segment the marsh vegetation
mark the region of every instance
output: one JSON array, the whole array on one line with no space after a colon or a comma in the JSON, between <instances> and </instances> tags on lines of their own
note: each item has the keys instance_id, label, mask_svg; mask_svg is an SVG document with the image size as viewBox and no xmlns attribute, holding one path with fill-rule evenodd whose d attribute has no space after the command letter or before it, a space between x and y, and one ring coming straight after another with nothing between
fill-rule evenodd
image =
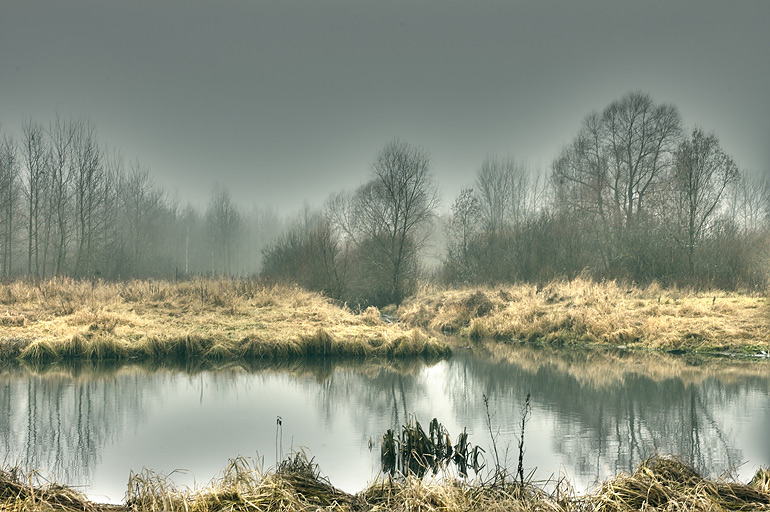
<instances>
[{"instance_id":1,"label":"marsh vegetation","mask_svg":"<svg viewBox=\"0 0 770 512\"><path fill-rule=\"evenodd\" d=\"M770 311L764 295L732 292L702 292L673 288L625 286L613 281L599 283L586 279L552 282L544 286L530 285L453 289L426 286L397 308L387 308L388 316L375 307L358 310L295 286L277 285L253 280L203 279L182 282L154 281L131 281L127 282L79 281L64 278L36 283L18 281L0 285L0 300L6 311L0 318L0 360L42 363L66 360L116 361L173 359L215 361L308 357L432 357L449 354L453 342L442 335L452 333L475 341L489 339L505 342L530 342L563 346L595 346L743 354L766 353L770 347Z\"/></svg>"},{"instance_id":2,"label":"marsh vegetation","mask_svg":"<svg viewBox=\"0 0 770 512\"><path fill-rule=\"evenodd\" d=\"M204 279L175 283L164 281L133 281L116 283L55 279L39 283L16 282L0 285L0 300L7 310L0 320L0 358L5 361L49 362L63 360L202 359L216 361L246 359L327 356L372 357L434 356L448 353L448 345L420 329L383 321L377 308L355 312L320 295L292 286L271 285L248 280Z\"/></svg>"},{"instance_id":3,"label":"marsh vegetation","mask_svg":"<svg viewBox=\"0 0 770 512\"><path fill-rule=\"evenodd\" d=\"M755 354L770 349L770 308L764 294L717 291L696 291L688 288L662 287L656 282L644 287L612 281L597 282L590 279L577 278L569 281L554 281L543 285L525 284L506 286L448 289L426 287L398 308L399 318L408 325L423 327L432 332L446 332L477 340L491 339L504 342L531 342L561 346L619 346L630 348Z\"/></svg>"},{"instance_id":4,"label":"marsh vegetation","mask_svg":"<svg viewBox=\"0 0 770 512\"><path fill-rule=\"evenodd\" d=\"M480 481L470 483L462 480L429 482L414 476L401 480L388 479L376 482L359 493L349 494L334 487L320 472L319 467L299 454L283 462L271 471L263 472L244 459L231 460L222 475L200 489L179 489L162 476L148 471L130 475L125 505L105 505L93 503L76 491L56 484L44 483L15 469L0 470L0 505L9 512L28 512L44 510L75 512L123 511L127 512L299 511L334 510L338 511L413 510L456 512L463 511L514 511L537 510L557 512L598 512L647 510L693 511L766 510L770 507L770 472L760 469L747 484L727 479L708 479L686 464L674 458L652 457L642 462L633 473L617 475L590 493L577 495L566 480L555 481L553 491L546 491L536 483L498 482L490 485Z\"/></svg>"}]
</instances>

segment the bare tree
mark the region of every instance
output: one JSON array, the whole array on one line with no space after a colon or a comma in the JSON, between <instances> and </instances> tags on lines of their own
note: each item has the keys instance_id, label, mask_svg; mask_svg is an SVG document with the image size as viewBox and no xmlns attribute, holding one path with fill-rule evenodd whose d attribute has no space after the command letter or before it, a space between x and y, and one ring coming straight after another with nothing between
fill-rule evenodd
<instances>
[{"instance_id":1,"label":"bare tree","mask_svg":"<svg viewBox=\"0 0 770 512\"><path fill-rule=\"evenodd\" d=\"M54 250L54 275L62 275L65 271L66 256L71 233L71 194L70 185L73 175L74 166L73 161L73 148L77 126L71 122L66 122L57 115L56 119L49 129L49 136L51 140L48 162L51 181L51 202L52 214L56 236Z\"/></svg>"},{"instance_id":2,"label":"bare tree","mask_svg":"<svg viewBox=\"0 0 770 512\"><path fill-rule=\"evenodd\" d=\"M212 247L212 271L216 272L218 268L224 274L229 276L232 272L232 264L236 246L240 234L241 224L241 216L231 198L229 190L217 184L212 191L212 195L206 213L206 219L210 231Z\"/></svg>"},{"instance_id":3,"label":"bare tree","mask_svg":"<svg viewBox=\"0 0 770 512\"><path fill-rule=\"evenodd\" d=\"M679 222L679 240L686 250L690 275L694 274L694 252L704 235L704 231L717 211L727 187L739 179L739 171L732 158L725 154L715 134L705 134L700 128L695 128L690 138L683 140L676 151L671 184L673 189L677 218Z\"/></svg>"},{"instance_id":4,"label":"bare tree","mask_svg":"<svg viewBox=\"0 0 770 512\"><path fill-rule=\"evenodd\" d=\"M24 162L26 171L25 188L24 190L27 202L26 212L27 216L27 274L36 278L41 277L40 269L41 259L40 249L41 239L41 226L44 222L43 210L46 206L48 182L47 175L47 158L48 150L45 139L45 133L42 125L26 119L22 126L22 158Z\"/></svg>"},{"instance_id":5,"label":"bare tree","mask_svg":"<svg viewBox=\"0 0 770 512\"><path fill-rule=\"evenodd\" d=\"M606 157L609 173L608 185L611 199L617 212L622 213L622 221L628 227L638 220L643 212L649 195L662 192L659 186L673 160L673 154L680 140L681 132L681 121L677 109L671 105L655 105L649 95L641 92L633 92L609 105L602 114L603 136L603 153Z\"/></svg>"},{"instance_id":6,"label":"bare tree","mask_svg":"<svg viewBox=\"0 0 770 512\"><path fill-rule=\"evenodd\" d=\"M86 121L77 125L73 143L73 187L75 219L75 236L77 245L74 269L75 276L86 276L92 273L94 242L97 230L102 226L102 219L97 215L104 197L100 192L104 185L105 177L102 165L102 153L97 144L95 128L90 122Z\"/></svg>"},{"instance_id":7,"label":"bare tree","mask_svg":"<svg viewBox=\"0 0 770 512\"><path fill-rule=\"evenodd\" d=\"M389 302L400 303L416 276L418 253L425 243L425 237L419 236L421 227L431 221L438 200L437 191L430 173L430 158L425 151L395 139L384 146L378 155L373 165L374 178L358 190L355 197L356 210L360 221L359 243L371 243L373 251L367 251L371 261L382 273L387 282L387 290L384 299Z\"/></svg>"},{"instance_id":8,"label":"bare tree","mask_svg":"<svg viewBox=\"0 0 770 512\"><path fill-rule=\"evenodd\" d=\"M562 151L552 165L552 180L556 190L559 206L607 219L608 213L605 203L609 182L609 173L607 157L603 151L604 139L604 129L599 115L595 111L586 117L580 130L574 141Z\"/></svg>"},{"instance_id":9,"label":"bare tree","mask_svg":"<svg viewBox=\"0 0 770 512\"><path fill-rule=\"evenodd\" d=\"M484 220L485 230L495 233L501 233L506 225L517 226L523 220L526 210L529 181L528 173L525 167L511 158L505 158L487 157L483 162L476 176L476 191L479 202L480 212Z\"/></svg>"},{"instance_id":10,"label":"bare tree","mask_svg":"<svg viewBox=\"0 0 770 512\"><path fill-rule=\"evenodd\" d=\"M613 259L613 246L610 239L610 228L612 224L612 208L608 207L610 198L609 191L609 170L608 157L604 151L606 131L599 113L593 112L585 118L578 134L571 144L564 148L552 165L551 183L555 192L556 207L562 218L576 217L589 220L586 224L590 231L590 237L599 252L604 270L608 269Z\"/></svg>"},{"instance_id":11,"label":"bare tree","mask_svg":"<svg viewBox=\"0 0 770 512\"><path fill-rule=\"evenodd\" d=\"M478 234L481 227L480 202L472 188L463 188L451 208L451 218L447 226L447 259L444 265L450 267L448 279L452 282L468 282L472 275L472 256L473 252L471 247Z\"/></svg>"},{"instance_id":12,"label":"bare tree","mask_svg":"<svg viewBox=\"0 0 770 512\"><path fill-rule=\"evenodd\" d=\"M756 175L748 173L741 173L739 178L728 186L727 193L728 212L729 217L735 220L740 230L745 234L757 233L766 228L770 225L770 177L766 175Z\"/></svg>"},{"instance_id":13,"label":"bare tree","mask_svg":"<svg viewBox=\"0 0 770 512\"><path fill-rule=\"evenodd\" d=\"M6 134L0 140L0 192L0 225L2 229L2 272L2 276L9 276L12 271L13 246L18 198L18 180L19 174L17 148L15 142Z\"/></svg>"},{"instance_id":14,"label":"bare tree","mask_svg":"<svg viewBox=\"0 0 770 512\"><path fill-rule=\"evenodd\" d=\"M130 254L130 260L126 269L130 275L148 274L148 268L145 264L154 251L151 246L156 225L160 219L159 211L164 207L164 192L156 187L147 170L142 168L137 161L132 166L120 189L120 194L124 218L127 225L128 239L128 249L120 249Z\"/></svg>"},{"instance_id":15,"label":"bare tree","mask_svg":"<svg viewBox=\"0 0 770 512\"><path fill-rule=\"evenodd\" d=\"M670 105L656 105L648 94L633 92L607 106L601 114L591 113L584 120L578 135L553 163L551 181L555 188L558 204L562 211L579 213L591 230L593 242L597 249L605 272L616 272L622 267L633 276L641 278L658 261L652 250L651 242L657 239L654 214L664 208L666 184L673 161L673 155L681 138L681 122L677 109Z\"/></svg>"}]
</instances>

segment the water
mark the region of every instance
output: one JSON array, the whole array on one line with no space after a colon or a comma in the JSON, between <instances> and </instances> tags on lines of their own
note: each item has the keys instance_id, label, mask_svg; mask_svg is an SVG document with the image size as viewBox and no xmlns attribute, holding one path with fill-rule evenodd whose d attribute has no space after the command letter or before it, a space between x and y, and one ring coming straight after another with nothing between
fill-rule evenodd
<instances>
[{"instance_id":1,"label":"water","mask_svg":"<svg viewBox=\"0 0 770 512\"><path fill-rule=\"evenodd\" d=\"M449 360L434 362L391 362L295 363L246 369L237 367L209 370L150 369L137 367L102 369L49 368L44 370L7 369L0 372L0 463L40 469L56 481L79 488L96 501L122 502L130 472L148 468L171 477L177 485L202 486L224 469L229 458L240 455L258 459L265 470L293 450L304 450L337 487L355 493L378 476L381 434L406 422L411 414L425 425L436 416L454 438L467 426L472 444L481 445L492 463L492 449L482 395L489 396L492 429L500 456L514 470L518 459L517 441L524 398L531 390L532 410L525 431L524 467L540 480L565 474L579 491L619 472L633 470L640 460L656 452L678 454L712 477L729 470L745 482L761 466L770 465L770 365L760 362L691 362L661 355L561 352L523 348L505 348L493 356L479 351L457 353Z\"/></svg>"}]
</instances>

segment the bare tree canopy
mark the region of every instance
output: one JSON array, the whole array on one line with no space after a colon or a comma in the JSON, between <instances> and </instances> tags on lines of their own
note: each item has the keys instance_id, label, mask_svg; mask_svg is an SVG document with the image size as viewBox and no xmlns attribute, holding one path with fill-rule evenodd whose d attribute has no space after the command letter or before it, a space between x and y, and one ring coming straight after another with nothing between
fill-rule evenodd
<instances>
[{"instance_id":1,"label":"bare tree canopy","mask_svg":"<svg viewBox=\"0 0 770 512\"><path fill-rule=\"evenodd\" d=\"M695 127L690 137L681 142L675 154L675 164L672 171L671 184L673 195L673 202L679 222L676 236L687 252L690 275L694 272L694 252L704 235L704 231L708 224L715 216L726 189L739 178L739 171L732 158L724 153L715 134L707 134Z\"/></svg>"},{"instance_id":2,"label":"bare tree canopy","mask_svg":"<svg viewBox=\"0 0 770 512\"><path fill-rule=\"evenodd\" d=\"M234 256L236 252L236 245L239 240L241 225L241 217L231 198L229 190L221 185L217 184L212 191L211 198L206 213L206 218L211 238L212 272L216 274L230 275L233 271Z\"/></svg>"},{"instance_id":3,"label":"bare tree canopy","mask_svg":"<svg viewBox=\"0 0 770 512\"><path fill-rule=\"evenodd\" d=\"M364 184L352 191L334 194L321 209L307 208L290 223L258 204L246 211L234 202L227 186L215 186L205 211L184 203L178 193L169 193L138 160L128 166L118 152L103 146L91 121L57 116L48 125L25 120L18 141L0 132L0 276L26 276L34 280L66 275L81 278L181 277L198 274L253 275L293 282L357 306L398 304L416 290L419 280L440 280L453 284L536 282L588 273L594 277L691 286L768 287L770 279L770 181L764 176L740 170L715 135L697 127L684 134L676 107L657 103L646 93L632 92L585 116L575 136L555 158L547 179L510 157L486 156L447 212L437 216L437 192L428 151L399 139L389 141L375 154ZM443 255L430 254L431 247L441 247Z\"/></svg>"}]
</instances>

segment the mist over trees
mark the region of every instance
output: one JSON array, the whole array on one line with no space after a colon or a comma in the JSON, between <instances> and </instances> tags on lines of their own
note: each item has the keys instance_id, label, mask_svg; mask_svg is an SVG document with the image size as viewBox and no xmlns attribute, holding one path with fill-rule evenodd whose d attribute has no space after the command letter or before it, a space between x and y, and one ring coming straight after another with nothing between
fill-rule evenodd
<instances>
[{"instance_id":1,"label":"mist over trees","mask_svg":"<svg viewBox=\"0 0 770 512\"><path fill-rule=\"evenodd\" d=\"M97 129L90 121L65 119L57 115L48 126L32 120L24 120L18 141L0 130L0 253L2 277L23 276L33 279L46 279L58 276L113 279L144 278L174 278L198 274L219 275L254 275L260 270L262 248L281 231L281 222L268 212L256 209L244 213L234 205L226 188L215 186L207 209L203 215L191 206L182 207L179 199L156 184L152 174L137 161L126 163L118 151L107 148L98 138Z\"/></svg>"},{"instance_id":2,"label":"mist over trees","mask_svg":"<svg viewBox=\"0 0 770 512\"><path fill-rule=\"evenodd\" d=\"M438 200L436 188L430 170L430 157L425 151L395 139L385 145L375 159L370 180L351 193L341 193L332 197L321 212L306 211L287 233L266 250L262 275L272 279L297 282L306 288L319 290L336 299L364 306L397 303L414 292L421 273L420 253L429 235Z\"/></svg>"},{"instance_id":3,"label":"mist over trees","mask_svg":"<svg viewBox=\"0 0 770 512\"><path fill-rule=\"evenodd\" d=\"M647 93L632 92L585 117L573 139L562 149L545 172L535 172L513 156L487 156L444 214L439 211L437 188L428 151L396 139L387 143L373 158L367 181L355 190L334 193L320 209L306 208L288 221L257 205L247 210L234 202L226 186L215 185L202 212L156 184L151 172L138 161L126 162L117 151L103 145L92 122L55 117L48 125L26 119L17 140L0 129L0 269L2 276L46 279L56 276L114 279L141 278L182 278L195 275L257 276L270 281L294 283L356 306L396 304L415 292L421 280L447 285L491 285L588 275L597 278L701 287L767 289L770 263L770 182L767 177L743 172L721 146L717 135L701 127L685 128L675 106L655 103ZM440 239L441 263L427 268L426 247Z\"/></svg>"},{"instance_id":4,"label":"mist over trees","mask_svg":"<svg viewBox=\"0 0 770 512\"><path fill-rule=\"evenodd\" d=\"M454 202L448 232L449 239L442 279L449 284L480 283L491 284L520 281L539 281L588 273L596 278L625 279L641 283L657 280L665 284L728 287L766 287L768 274L768 225L770 206L767 181L741 174L731 157L724 153L716 136L696 127L686 136L675 106L655 104L648 94L633 92L610 104L601 112L587 114L577 135L552 162L546 189L541 191L526 181L527 171L510 162L486 161L479 168L473 189L465 189Z\"/></svg>"}]
</instances>

